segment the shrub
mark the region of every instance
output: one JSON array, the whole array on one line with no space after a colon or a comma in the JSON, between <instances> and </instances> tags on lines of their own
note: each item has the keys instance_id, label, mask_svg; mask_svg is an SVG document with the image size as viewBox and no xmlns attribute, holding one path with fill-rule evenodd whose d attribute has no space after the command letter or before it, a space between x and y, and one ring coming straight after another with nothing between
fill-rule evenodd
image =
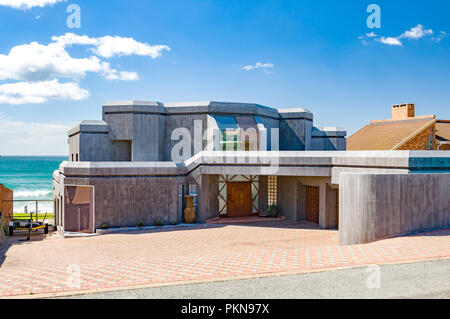
<instances>
[{"instance_id":1,"label":"shrub","mask_svg":"<svg viewBox=\"0 0 450 319\"><path fill-rule=\"evenodd\" d=\"M101 229L109 229L110 228L108 224L102 224L101 227Z\"/></svg>"},{"instance_id":2,"label":"shrub","mask_svg":"<svg viewBox=\"0 0 450 319\"><path fill-rule=\"evenodd\" d=\"M161 220L157 220L155 223L155 226L163 226L163 222Z\"/></svg>"},{"instance_id":3,"label":"shrub","mask_svg":"<svg viewBox=\"0 0 450 319\"><path fill-rule=\"evenodd\" d=\"M144 223L143 222L139 222L137 225L137 227L144 227Z\"/></svg>"},{"instance_id":4,"label":"shrub","mask_svg":"<svg viewBox=\"0 0 450 319\"><path fill-rule=\"evenodd\" d=\"M267 211L267 215L269 215L271 217L278 217L278 209L277 205L274 204L270 206Z\"/></svg>"}]
</instances>

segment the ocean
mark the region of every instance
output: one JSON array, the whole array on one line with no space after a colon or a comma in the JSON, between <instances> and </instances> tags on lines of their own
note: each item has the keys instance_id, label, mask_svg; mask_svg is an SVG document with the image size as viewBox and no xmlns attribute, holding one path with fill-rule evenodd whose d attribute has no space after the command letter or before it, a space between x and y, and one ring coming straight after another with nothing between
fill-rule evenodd
<instances>
[{"instance_id":1,"label":"ocean","mask_svg":"<svg viewBox=\"0 0 450 319\"><path fill-rule=\"evenodd\" d=\"M6 187L14 190L14 200L53 200L52 189L52 174L59 166L62 161L67 161L69 157L41 156L2 156L0 159L0 184L4 184ZM14 203L14 212L24 212L24 205L28 206L29 211L35 211L35 203L31 202L22 202L18 203ZM39 211L44 212L53 213L53 204L43 202L39 204Z\"/></svg>"}]
</instances>

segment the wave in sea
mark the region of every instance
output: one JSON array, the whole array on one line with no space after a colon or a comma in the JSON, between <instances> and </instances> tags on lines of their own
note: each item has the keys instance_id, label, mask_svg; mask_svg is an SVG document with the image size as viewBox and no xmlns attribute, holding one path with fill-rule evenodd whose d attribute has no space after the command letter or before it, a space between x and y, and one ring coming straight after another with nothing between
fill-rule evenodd
<instances>
[{"instance_id":1,"label":"wave in sea","mask_svg":"<svg viewBox=\"0 0 450 319\"><path fill-rule=\"evenodd\" d=\"M14 193L14 199L45 199L43 198L51 199L53 195L52 191L47 189L44 189L40 190L15 190Z\"/></svg>"}]
</instances>

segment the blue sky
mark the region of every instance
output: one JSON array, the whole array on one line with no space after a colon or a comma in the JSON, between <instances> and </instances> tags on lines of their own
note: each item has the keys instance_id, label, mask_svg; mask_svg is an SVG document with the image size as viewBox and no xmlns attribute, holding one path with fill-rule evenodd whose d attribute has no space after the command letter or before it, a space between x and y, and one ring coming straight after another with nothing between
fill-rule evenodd
<instances>
[{"instance_id":1,"label":"blue sky","mask_svg":"<svg viewBox=\"0 0 450 319\"><path fill-rule=\"evenodd\" d=\"M316 126L343 126L350 135L373 119L389 118L391 104L407 102L416 103L416 114L421 115L436 114L439 118L450 119L450 4L448 0L412 1L282 1L188 0L178 1L118 0L114 1L0 0L0 155L67 155L66 129L85 119L101 119L101 104L116 100L153 100L167 102L214 100L252 102L274 107L305 107L314 113ZM366 22L369 15L366 9L373 2L381 7L381 29L368 29ZM81 29L67 28L67 6L76 3L81 9ZM26 8L26 2L43 5ZM21 9L13 8L20 2L25 3ZM56 42L62 45L47 52ZM74 33L71 39L62 36Z\"/></svg>"}]
</instances>

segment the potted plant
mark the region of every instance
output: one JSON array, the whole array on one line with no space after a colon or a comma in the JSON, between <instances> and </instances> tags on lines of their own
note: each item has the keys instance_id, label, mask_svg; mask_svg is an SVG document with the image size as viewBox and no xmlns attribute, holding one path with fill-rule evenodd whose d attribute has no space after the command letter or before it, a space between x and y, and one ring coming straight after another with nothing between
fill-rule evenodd
<instances>
[{"instance_id":1,"label":"potted plant","mask_svg":"<svg viewBox=\"0 0 450 319\"><path fill-rule=\"evenodd\" d=\"M278 207L276 204L273 204L269 206L264 217L271 217L275 218L279 216Z\"/></svg>"}]
</instances>

